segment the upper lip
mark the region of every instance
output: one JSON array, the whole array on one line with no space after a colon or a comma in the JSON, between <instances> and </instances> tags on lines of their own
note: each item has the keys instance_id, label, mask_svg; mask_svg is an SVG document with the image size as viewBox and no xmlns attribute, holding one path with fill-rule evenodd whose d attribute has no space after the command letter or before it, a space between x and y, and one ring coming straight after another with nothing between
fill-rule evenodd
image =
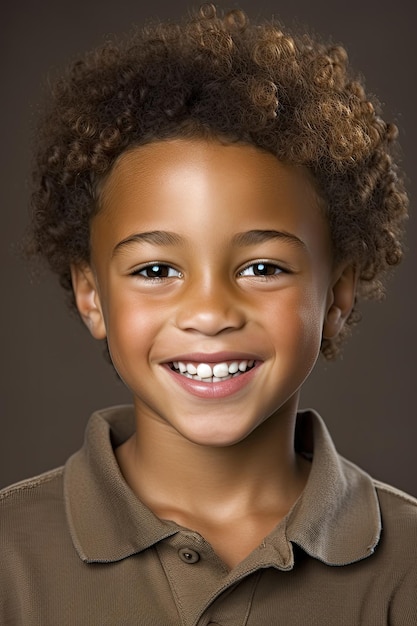
<instances>
[{"instance_id":1,"label":"upper lip","mask_svg":"<svg viewBox=\"0 0 417 626\"><path fill-rule=\"evenodd\" d=\"M222 352L208 353L189 353L177 355L165 361L167 363L177 362L179 361L184 362L213 363L217 363L229 361L247 361L251 360L258 361L262 360L258 354L251 353L228 351L220 351Z\"/></svg>"}]
</instances>

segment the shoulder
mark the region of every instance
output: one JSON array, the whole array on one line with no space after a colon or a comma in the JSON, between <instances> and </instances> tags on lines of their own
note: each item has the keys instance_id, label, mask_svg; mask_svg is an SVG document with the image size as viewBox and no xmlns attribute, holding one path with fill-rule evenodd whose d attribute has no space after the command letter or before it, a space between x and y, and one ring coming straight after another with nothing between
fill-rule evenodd
<instances>
[{"instance_id":1,"label":"shoulder","mask_svg":"<svg viewBox=\"0 0 417 626\"><path fill-rule=\"evenodd\" d=\"M26 579L27 572L40 571L47 560L47 556L58 546L61 554L69 542L66 519L63 489L63 469L59 468L20 482L0 491L0 564L0 588L15 588Z\"/></svg>"},{"instance_id":2,"label":"shoulder","mask_svg":"<svg viewBox=\"0 0 417 626\"><path fill-rule=\"evenodd\" d=\"M63 468L61 467L31 478L14 484L0 491L0 540L10 541L13 536L20 537L25 534L27 528L32 528L32 535L36 534L35 529L39 528L47 530L49 525L48 520L53 516L61 516L64 510L63 481Z\"/></svg>"},{"instance_id":3,"label":"shoulder","mask_svg":"<svg viewBox=\"0 0 417 626\"><path fill-rule=\"evenodd\" d=\"M417 537L417 499L410 495L392 486L376 480L373 480L380 506L383 528L389 528L396 529L403 534L406 531L413 533Z\"/></svg>"},{"instance_id":4,"label":"shoulder","mask_svg":"<svg viewBox=\"0 0 417 626\"><path fill-rule=\"evenodd\" d=\"M413 511L417 514L417 498L395 487L377 480L376 479L372 479L375 487L379 495L384 499L388 501L403 505Z\"/></svg>"},{"instance_id":5,"label":"shoulder","mask_svg":"<svg viewBox=\"0 0 417 626\"><path fill-rule=\"evenodd\" d=\"M410 495L394 487L376 480L373 480L380 508L381 528L381 533L379 545L377 551L384 555L385 565L391 572L395 570L409 576L414 580L414 585L417 578L417 499Z\"/></svg>"},{"instance_id":6,"label":"shoulder","mask_svg":"<svg viewBox=\"0 0 417 626\"><path fill-rule=\"evenodd\" d=\"M18 482L0 490L0 511L3 511L5 507L13 506L16 502L21 502L28 499L32 501L42 494L46 494L52 491L56 490L57 486L62 482L63 467L59 467L34 477Z\"/></svg>"},{"instance_id":7,"label":"shoulder","mask_svg":"<svg viewBox=\"0 0 417 626\"><path fill-rule=\"evenodd\" d=\"M416 595L417 573L417 499L410 495L396 488L381 482L373 480L379 502L380 508L382 525L380 543L376 551L376 563L379 563L378 570L378 584L380 589L389 588L390 610L390 625L417 624L417 608ZM378 562L378 552L382 557Z\"/></svg>"}]
</instances>

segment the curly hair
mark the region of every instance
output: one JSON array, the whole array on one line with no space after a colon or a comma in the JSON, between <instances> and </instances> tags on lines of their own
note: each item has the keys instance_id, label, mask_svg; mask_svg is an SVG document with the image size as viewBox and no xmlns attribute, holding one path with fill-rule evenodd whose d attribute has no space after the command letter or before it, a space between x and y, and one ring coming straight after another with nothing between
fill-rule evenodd
<instances>
[{"instance_id":1,"label":"curly hair","mask_svg":"<svg viewBox=\"0 0 417 626\"><path fill-rule=\"evenodd\" d=\"M178 23L154 23L109 42L73 63L53 86L38 127L33 179L31 241L31 250L42 256L59 276L61 285L72 295L70 265L89 262L90 244L89 223L99 208L98 187L110 171L117 157L127 149L153 141L182 137L210 137L251 144L274 154L281 161L307 167L315 178L330 227L335 262L348 260L356 266L358 274L358 297L382 297L384 289L381 279L402 257L402 237L408 202L398 162L396 125L383 121L379 102L365 93L363 79L352 72L344 47L322 42L310 35L289 33L273 20L254 25L240 9L221 14L208 3ZM347 329L335 340L323 340L322 351L326 358L334 358ZM347 322L349 327L360 319L356 304Z\"/></svg>"}]
</instances>

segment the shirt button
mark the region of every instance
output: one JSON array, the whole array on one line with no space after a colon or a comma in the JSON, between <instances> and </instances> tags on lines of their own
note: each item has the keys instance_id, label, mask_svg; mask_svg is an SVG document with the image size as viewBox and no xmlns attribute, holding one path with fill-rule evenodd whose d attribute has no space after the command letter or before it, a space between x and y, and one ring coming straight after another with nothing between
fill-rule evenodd
<instances>
[{"instance_id":1,"label":"shirt button","mask_svg":"<svg viewBox=\"0 0 417 626\"><path fill-rule=\"evenodd\" d=\"M200 557L199 553L192 549L186 548L181 548L178 552L180 559L184 562L188 564L193 564L199 561Z\"/></svg>"}]
</instances>

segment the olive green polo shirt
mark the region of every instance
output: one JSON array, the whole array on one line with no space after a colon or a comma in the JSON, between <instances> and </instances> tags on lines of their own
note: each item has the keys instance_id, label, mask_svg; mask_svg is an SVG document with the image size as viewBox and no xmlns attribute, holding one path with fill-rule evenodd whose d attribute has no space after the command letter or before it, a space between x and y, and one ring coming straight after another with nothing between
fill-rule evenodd
<instances>
[{"instance_id":1,"label":"olive green polo shirt","mask_svg":"<svg viewBox=\"0 0 417 626\"><path fill-rule=\"evenodd\" d=\"M307 486L290 512L249 556L230 571L200 534L171 522L159 519L137 499L120 474L113 449L133 433L134 420L132 407L115 407L91 415L83 448L69 459L64 467L20 483L0 492L0 624L32 626L134 626L327 626L404 626L417 624L417 501L400 491L372 480L365 472L339 456L320 417L310 410L298 415L297 446L307 453L312 451L312 466Z\"/></svg>"}]
</instances>

